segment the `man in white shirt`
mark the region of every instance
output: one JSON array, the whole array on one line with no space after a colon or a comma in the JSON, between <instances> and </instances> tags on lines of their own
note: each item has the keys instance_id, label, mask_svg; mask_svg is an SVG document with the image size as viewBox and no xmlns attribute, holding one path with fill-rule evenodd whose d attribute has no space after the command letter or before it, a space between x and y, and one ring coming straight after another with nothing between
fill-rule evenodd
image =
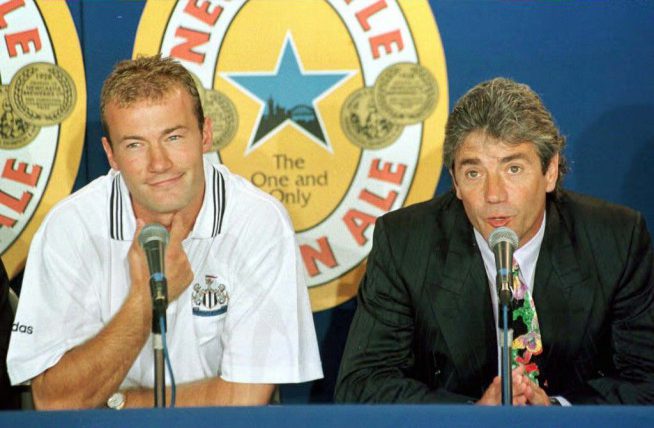
<instances>
[{"instance_id":1,"label":"man in white shirt","mask_svg":"<svg viewBox=\"0 0 654 428\"><path fill-rule=\"evenodd\" d=\"M221 166L212 165L202 157L212 146L211 122L204 115L192 76L178 62L157 56L120 62L105 82L100 102L104 136L102 143L112 170L58 204L46 217L30 247L16 321L27 328L12 335L8 359L9 374L14 385L31 379L35 406L44 409L110 407L152 407L153 399L152 309L148 268L143 251L136 238L146 223L158 223L169 229L170 239L165 255L165 271L168 284L167 341L177 387L178 406L257 405L269 403L275 384L307 381L323 377L307 292L290 219L279 202Z\"/></svg>"},{"instance_id":2,"label":"man in white shirt","mask_svg":"<svg viewBox=\"0 0 654 428\"><path fill-rule=\"evenodd\" d=\"M498 357L496 269L487 240L497 227L510 227L520 239L515 257L520 269L513 283L514 319L530 327L512 342L517 367L512 374L514 405L539 405L589 403L654 403L654 261L651 239L639 212L562 190L559 186L566 168L562 151L565 141L538 95L527 86L501 77L476 85L457 102L447 122L444 146L444 162L453 178L454 190L427 202L395 211L378 219L366 273L358 294L358 306L349 334L336 387L337 402L457 402L496 405L502 401Z\"/></svg>"}]
</instances>

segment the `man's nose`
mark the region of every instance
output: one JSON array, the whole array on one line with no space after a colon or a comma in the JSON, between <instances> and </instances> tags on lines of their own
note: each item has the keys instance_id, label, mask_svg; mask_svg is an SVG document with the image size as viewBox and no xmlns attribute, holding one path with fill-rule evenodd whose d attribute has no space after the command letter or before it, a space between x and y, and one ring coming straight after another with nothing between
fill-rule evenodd
<instances>
[{"instance_id":1,"label":"man's nose","mask_svg":"<svg viewBox=\"0 0 654 428\"><path fill-rule=\"evenodd\" d=\"M485 196L487 203L498 203L503 202L507 199L507 194L505 184L503 178L498 174L489 174L486 181Z\"/></svg>"},{"instance_id":2,"label":"man's nose","mask_svg":"<svg viewBox=\"0 0 654 428\"><path fill-rule=\"evenodd\" d=\"M149 154L149 164L150 170L157 172L164 171L172 166L172 162L169 155L167 151L163 145L159 144L154 144L150 147Z\"/></svg>"}]
</instances>

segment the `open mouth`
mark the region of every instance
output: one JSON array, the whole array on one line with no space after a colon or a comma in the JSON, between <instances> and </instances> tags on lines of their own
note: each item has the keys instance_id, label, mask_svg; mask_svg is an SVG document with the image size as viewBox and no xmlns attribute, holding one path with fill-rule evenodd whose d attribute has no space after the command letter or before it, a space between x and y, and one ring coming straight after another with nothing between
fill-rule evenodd
<instances>
[{"instance_id":1,"label":"open mouth","mask_svg":"<svg viewBox=\"0 0 654 428\"><path fill-rule=\"evenodd\" d=\"M499 216L495 217L490 217L486 219L486 222L494 228L505 226L510 222L511 218L512 217L504 217Z\"/></svg>"}]
</instances>

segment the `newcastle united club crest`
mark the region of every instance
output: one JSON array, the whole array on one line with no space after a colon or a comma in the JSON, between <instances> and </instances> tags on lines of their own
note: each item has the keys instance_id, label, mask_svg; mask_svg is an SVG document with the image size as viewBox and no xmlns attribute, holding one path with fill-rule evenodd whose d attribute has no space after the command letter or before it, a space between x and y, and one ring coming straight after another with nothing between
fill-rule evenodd
<instances>
[{"instance_id":1,"label":"newcastle united club crest","mask_svg":"<svg viewBox=\"0 0 654 428\"><path fill-rule=\"evenodd\" d=\"M192 311L194 315L201 316L216 316L225 313L228 307L229 296L225 285L218 282L216 276L209 275L205 275L205 280L203 284L197 283L193 285L192 302Z\"/></svg>"}]
</instances>

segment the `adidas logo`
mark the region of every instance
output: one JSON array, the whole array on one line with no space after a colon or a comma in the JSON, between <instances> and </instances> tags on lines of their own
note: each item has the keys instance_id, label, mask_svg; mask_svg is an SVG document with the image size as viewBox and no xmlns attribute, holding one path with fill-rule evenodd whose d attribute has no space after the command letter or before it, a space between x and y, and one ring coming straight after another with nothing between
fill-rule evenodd
<instances>
[{"instance_id":1,"label":"adidas logo","mask_svg":"<svg viewBox=\"0 0 654 428\"><path fill-rule=\"evenodd\" d=\"M16 332L29 334L29 335L33 334L33 328L32 326L22 325L18 322L14 322L12 326L12 332Z\"/></svg>"}]
</instances>

